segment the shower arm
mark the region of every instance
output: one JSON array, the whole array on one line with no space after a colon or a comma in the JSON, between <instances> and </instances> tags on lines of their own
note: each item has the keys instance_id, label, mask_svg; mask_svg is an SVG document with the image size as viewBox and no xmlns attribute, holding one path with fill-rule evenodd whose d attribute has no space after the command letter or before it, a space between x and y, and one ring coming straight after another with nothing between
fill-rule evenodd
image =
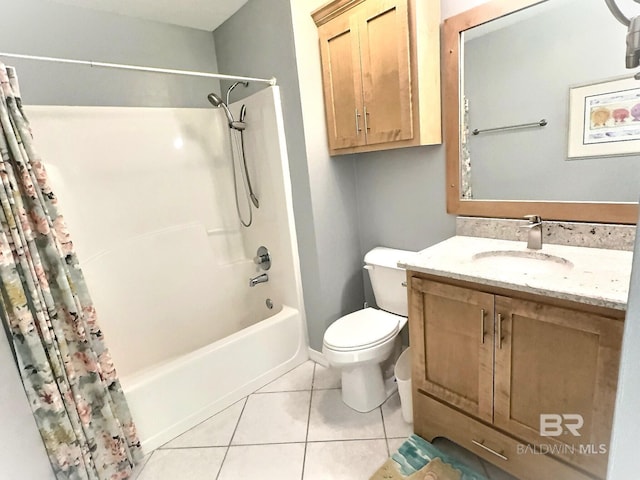
<instances>
[{"instance_id":1,"label":"shower arm","mask_svg":"<svg viewBox=\"0 0 640 480\"><path fill-rule=\"evenodd\" d=\"M240 84L241 84L245 87L249 87L249 82L247 81L237 81L231 85L227 90L226 95L226 104L229 105L230 103L230 93Z\"/></svg>"}]
</instances>

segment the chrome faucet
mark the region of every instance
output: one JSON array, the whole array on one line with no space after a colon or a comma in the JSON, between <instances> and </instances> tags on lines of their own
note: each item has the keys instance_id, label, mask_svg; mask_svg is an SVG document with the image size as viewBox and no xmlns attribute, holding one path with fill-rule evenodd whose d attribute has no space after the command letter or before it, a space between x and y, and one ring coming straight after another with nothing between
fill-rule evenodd
<instances>
[{"instance_id":1,"label":"chrome faucet","mask_svg":"<svg viewBox=\"0 0 640 480\"><path fill-rule=\"evenodd\" d=\"M521 228L525 228L529 229L527 247L528 249L539 250L542 248L542 220L540 216L536 215L525 215L524 219L525 218L529 220L529 223L526 225L522 225Z\"/></svg>"},{"instance_id":2,"label":"chrome faucet","mask_svg":"<svg viewBox=\"0 0 640 480\"><path fill-rule=\"evenodd\" d=\"M267 273L263 273L263 274L257 276L249 279L249 286L252 287L256 286L258 284L268 282L269 278Z\"/></svg>"}]
</instances>

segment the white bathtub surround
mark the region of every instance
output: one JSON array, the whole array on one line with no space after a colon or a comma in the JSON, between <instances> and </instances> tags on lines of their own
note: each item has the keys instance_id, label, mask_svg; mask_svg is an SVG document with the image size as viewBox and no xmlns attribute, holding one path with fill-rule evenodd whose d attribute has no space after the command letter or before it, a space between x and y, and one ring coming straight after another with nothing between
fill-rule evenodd
<instances>
[{"instance_id":1,"label":"white bathtub surround","mask_svg":"<svg viewBox=\"0 0 640 480\"><path fill-rule=\"evenodd\" d=\"M270 87L242 100L247 108L245 139L248 168L260 205L250 229L241 228L235 208L228 127L223 111L215 108L193 109L82 107L31 107L26 111L38 136L38 144L74 239L103 329L112 351L145 451L150 451L288 371L308 358L307 342L286 150L278 87ZM262 273L252 260L261 244L270 250L273 260L268 282L249 289L249 278ZM68 131L74 131L74 142L68 141ZM236 115L242 104L230 106ZM267 308L267 298L276 306Z\"/></svg>"},{"instance_id":2,"label":"white bathtub surround","mask_svg":"<svg viewBox=\"0 0 640 480\"><path fill-rule=\"evenodd\" d=\"M543 243L578 246L596 248L633 251L636 229L634 225L632 225L553 221L547 221L543 218ZM526 241L528 232L518 226L526 224L527 220L474 217L461 217L456 218L456 234L461 236L480 237L518 241Z\"/></svg>"},{"instance_id":3,"label":"white bathtub surround","mask_svg":"<svg viewBox=\"0 0 640 480\"><path fill-rule=\"evenodd\" d=\"M526 240L518 242L477 237L455 236L424 250L400 263L401 267L429 274L535 294L620 310L626 309L631 269L632 252L628 251L544 244L542 250L527 250ZM503 251L539 254L564 259L557 269L519 270L496 267L496 263L491 261L478 261L474 259L475 254L481 256L485 252L505 252Z\"/></svg>"}]
</instances>

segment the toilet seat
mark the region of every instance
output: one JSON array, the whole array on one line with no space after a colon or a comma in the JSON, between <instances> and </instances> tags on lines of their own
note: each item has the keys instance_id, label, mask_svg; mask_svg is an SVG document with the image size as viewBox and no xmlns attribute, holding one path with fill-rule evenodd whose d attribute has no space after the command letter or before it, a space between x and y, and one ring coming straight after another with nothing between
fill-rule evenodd
<instances>
[{"instance_id":1,"label":"toilet seat","mask_svg":"<svg viewBox=\"0 0 640 480\"><path fill-rule=\"evenodd\" d=\"M324 346L329 349L340 352L349 352L371 348L382 344L392 339L398 334L400 321L403 317L381 310L368 307L342 317L329 326L324 335Z\"/></svg>"}]
</instances>

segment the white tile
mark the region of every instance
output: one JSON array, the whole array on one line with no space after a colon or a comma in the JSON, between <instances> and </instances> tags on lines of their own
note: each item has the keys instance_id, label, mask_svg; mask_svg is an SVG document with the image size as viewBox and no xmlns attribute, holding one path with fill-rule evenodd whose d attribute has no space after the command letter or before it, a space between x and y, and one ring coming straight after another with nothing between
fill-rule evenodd
<instances>
[{"instance_id":1,"label":"white tile","mask_svg":"<svg viewBox=\"0 0 640 480\"><path fill-rule=\"evenodd\" d=\"M390 438L395 437L408 437L415 432L413 432L413 424L405 422L402 416L401 405L399 394L396 391L382 406L382 413L386 432L386 436Z\"/></svg>"},{"instance_id":2,"label":"white tile","mask_svg":"<svg viewBox=\"0 0 640 480\"><path fill-rule=\"evenodd\" d=\"M308 441L314 441L385 438L380 410L379 407L370 412L364 413L357 412L343 403L340 390L318 390L313 392L309 424Z\"/></svg>"},{"instance_id":3,"label":"white tile","mask_svg":"<svg viewBox=\"0 0 640 480\"><path fill-rule=\"evenodd\" d=\"M297 442L305 442L307 427L311 391L302 392L262 393L249 396L231 444L236 445Z\"/></svg>"},{"instance_id":4,"label":"white tile","mask_svg":"<svg viewBox=\"0 0 640 480\"><path fill-rule=\"evenodd\" d=\"M496 466L484 460L482 460L487 472L488 476L491 480L517 480L517 478L504 471L500 469Z\"/></svg>"},{"instance_id":5,"label":"white tile","mask_svg":"<svg viewBox=\"0 0 640 480\"><path fill-rule=\"evenodd\" d=\"M385 440L366 440L362 441L348 441L308 443L307 448L303 480L360 480L369 478L388 458Z\"/></svg>"},{"instance_id":6,"label":"white tile","mask_svg":"<svg viewBox=\"0 0 640 480\"><path fill-rule=\"evenodd\" d=\"M305 447L304 443L289 444L258 445L248 446L234 446L230 447L217 480L237 480L246 479L275 480L300 480L302 473Z\"/></svg>"},{"instance_id":7,"label":"white tile","mask_svg":"<svg viewBox=\"0 0 640 480\"><path fill-rule=\"evenodd\" d=\"M408 439L406 438L389 438L388 437L387 442L389 449L389 454L390 456L397 451L402 444Z\"/></svg>"},{"instance_id":8,"label":"white tile","mask_svg":"<svg viewBox=\"0 0 640 480\"><path fill-rule=\"evenodd\" d=\"M230 442L246 400L246 398L239 401L171 441L160 448L175 448L196 447L219 446L228 446Z\"/></svg>"},{"instance_id":9,"label":"white tile","mask_svg":"<svg viewBox=\"0 0 640 480\"><path fill-rule=\"evenodd\" d=\"M156 450L148 461L137 480L209 480L214 479L222 464L226 450L226 446L216 448L179 449L163 450Z\"/></svg>"},{"instance_id":10,"label":"white tile","mask_svg":"<svg viewBox=\"0 0 640 480\"><path fill-rule=\"evenodd\" d=\"M317 363L313 381L313 389L332 389L341 387L341 371L338 369L325 367Z\"/></svg>"},{"instance_id":11,"label":"white tile","mask_svg":"<svg viewBox=\"0 0 640 480\"><path fill-rule=\"evenodd\" d=\"M433 445L442 452L456 459L478 473L484 474L484 471L481 459L473 453L456 444L445 438L439 437L432 442Z\"/></svg>"},{"instance_id":12,"label":"white tile","mask_svg":"<svg viewBox=\"0 0 640 480\"><path fill-rule=\"evenodd\" d=\"M311 361L307 361L267 385L261 389L257 391L258 393L269 392L299 391L302 390L311 390L312 386L313 377L315 362Z\"/></svg>"}]
</instances>

